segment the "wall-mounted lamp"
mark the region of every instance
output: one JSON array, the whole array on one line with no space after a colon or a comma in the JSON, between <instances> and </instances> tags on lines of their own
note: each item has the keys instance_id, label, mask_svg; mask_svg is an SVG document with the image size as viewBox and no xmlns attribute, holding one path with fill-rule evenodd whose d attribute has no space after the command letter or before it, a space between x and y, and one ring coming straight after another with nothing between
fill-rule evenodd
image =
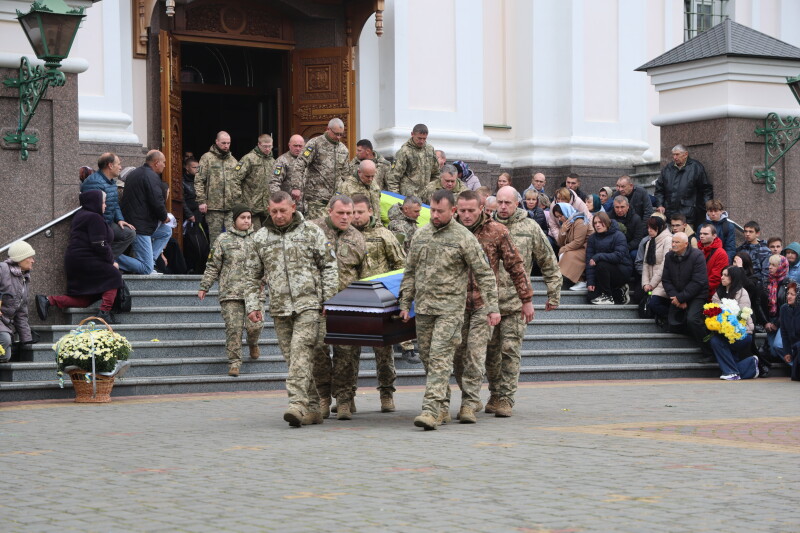
<instances>
[{"instance_id":1,"label":"wall-mounted lamp","mask_svg":"<svg viewBox=\"0 0 800 533\"><path fill-rule=\"evenodd\" d=\"M17 11L17 17L37 57L45 62L44 68L40 66L32 67L26 56L22 56L18 78L8 78L3 81L5 86L19 88L19 119L16 132L5 136L4 140L10 144L20 144L20 156L22 160L28 160L28 146L38 143L38 137L24 133L49 85L62 87L65 83L65 75L57 69L69 53L79 26L84 17L84 8L71 8L62 0L35 0L31 6L30 12L26 14Z\"/></svg>"},{"instance_id":2,"label":"wall-mounted lamp","mask_svg":"<svg viewBox=\"0 0 800 533\"><path fill-rule=\"evenodd\" d=\"M756 135L765 137L765 161L763 169L754 171L754 176L759 179L763 179L768 192L772 193L777 190L776 181L776 173L772 168L800 139L800 117L788 117L784 120L775 113L770 113L765 119L764 128L758 128L754 131ZM800 76L786 78L789 88L800 105Z\"/></svg>"}]
</instances>

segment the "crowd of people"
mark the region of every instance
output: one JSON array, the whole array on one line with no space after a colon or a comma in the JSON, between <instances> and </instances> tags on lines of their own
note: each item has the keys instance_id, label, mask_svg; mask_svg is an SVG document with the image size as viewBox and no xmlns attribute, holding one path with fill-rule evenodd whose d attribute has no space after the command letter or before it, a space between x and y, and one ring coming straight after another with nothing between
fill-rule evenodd
<instances>
[{"instance_id":1,"label":"crowd of people","mask_svg":"<svg viewBox=\"0 0 800 533\"><path fill-rule=\"evenodd\" d=\"M702 168L681 145L673 148L673 161L662 169L653 197L626 175L594 194L581 190L579 176L572 174L550 196L544 173L534 173L530 187L518 192L509 173L500 174L493 190L484 185L465 161L448 161L445 153L430 146L427 126L417 124L390 164L367 139L359 140L353 160L342 142L344 123L333 118L323 134L306 142L299 134L289 138L288 151L273 159L273 138L261 134L254 149L239 160L230 153L231 136L222 130L199 160L190 155L183 161L185 269L204 274L197 295L202 300L216 282L225 325L229 376L238 377L242 363L242 334L244 330L251 359L257 359L264 314L268 310L289 370L286 382L289 404L283 418L293 427L320 423L334 411L341 421L354 417L360 347L325 344L324 302L356 280L394 270L406 269L398 297L402 320L415 318L419 354L410 340L398 348L407 362L424 364L427 377L422 409L414 424L429 431L451 421L449 376L454 372L462 395L457 420L474 424L481 410L501 418L512 416L525 325L534 318L530 273L541 274L547 287L546 311L558 309L561 289L585 290L592 305L639 304L640 314L673 331L690 333L728 381L767 375L771 361L793 362L800 348L800 315L795 302L800 273L800 244L775 238L763 242L757 222L744 224L744 243L736 247L736 231ZM100 316L113 323L112 307L122 282L121 272L157 275L157 264L175 263L165 255L176 221L165 205L170 192L159 176L166 163L163 153L152 150L141 167L123 170L118 156L107 152L98 159L98 171L82 170L81 209L74 219L65 261L68 288L65 295L35 296L38 316L46 320L50 307L85 307L100 299ZM18 241L0 268L0 285L15 298L3 298L0 346L8 347L13 330L24 341L31 337L26 317L27 285L35 251ZM726 300L755 309L740 340L732 342L705 328L704 306ZM392 347L375 349L382 412L392 412L395 373ZM401 201L382 214L381 190L400 195ZM417 225L423 204L430 205L430 225ZM484 406L480 394L484 375L488 378L489 398ZM768 342L757 348L752 333L766 331ZM210 253L204 258L202 240Z\"/></svg>"}]
</instances>

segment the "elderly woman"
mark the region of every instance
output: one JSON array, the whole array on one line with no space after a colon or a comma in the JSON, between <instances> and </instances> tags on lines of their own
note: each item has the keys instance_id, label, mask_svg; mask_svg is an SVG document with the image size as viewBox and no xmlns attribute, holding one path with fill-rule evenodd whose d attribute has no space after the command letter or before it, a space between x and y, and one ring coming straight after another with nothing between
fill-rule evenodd
<instances>
[{"instance_id":1,"label":"elderly woman","mask_svg":"<svg viewBox=\"0 0 800 533\"><path fill-rule=\"evenodd\" d=\"M795 381L800 381L800 364L795 364L795 361L800 354L800 305L797 304L797 283L792 281L787 285L786 292L786 303L782 305L779 313L780 317L780 329L783 342L783 348L773 350L773 356L781 359L788 364L792 365L791 379Z\"/></svg>"},{"instance_id":2,"label":"elderly woman","mask_svg":"<svg viewBox=\"0 0 800 533\"><path fill-rule=\"evenodd\" d=\"M629 300L627 283L632 273L632 262L625 237L619 229L616 221L611 221L607 213L599 212L593 218L594 235L589 236L586 254L587 263L586 268L586 278L590 303L597 305L627 304Z\"/></svg>"},{"instance_id":3,"label":"elderly woman","mask_svg":"<svg viewBox=\"0 0 800 533\"><path fill-rule=\"evenodd\" d=\"M714 333L709 342L710 347L721 369L720 380L735 380L755 378L759 377L759 362L758 357L749 355L752 343L753 323L752 318L748 317L746 324L746 333L739 339L732 343L724 336L718 332ZM744 269L734 266L730 266L723 269L720 283L710 302L720 304L723 299L735 300L740 309L751 306L749 296L743 286L746 278Z\"/></svg>"},{"instance_id":4,"label":"elderly woman","mask_svg":"<svg viewBox=\"0 0 800 533\"><path fill-rule=\"evenodd\" d=\"M546 235L548 231L547 219L544 211L539 204L539 193L532 189L525 190L524 199L524 207L528 215L528 217L535 221L541 228Z\"/></svg>"},{"instance_id":5,"label":"elderly woman","mask_svg":"<svg viewBox=\"0 0 800 533\"><path fill-rule=\"evenodd\" d=\"M33 341L28 321L28 300L30 277L30 272L34 263L35 250L26 241L15 241L8 250L8 258L0 264L0 362L7 362L10 358L10 348L13 334L17 333L22 344Z\"/></svg>"},{"instance_id":6,"label":"elderly woman","mask_svg":"<svg viewBox=\"0 0 800 533\"><path fill-rule=\"evenodd\" d=\"M54 296L36 295L37 312L42 321L47 319L50 305L54 305L61 309L72 307L86 308L101 299L100 310L96 315L109 323L116 323L115 318L111 312L118 290L123 284L121 274L113 258L111 247L113 232L103 218L105 207L105 192L98 190L91 190L80 194L79 199L82 208L75 215L71 224L70 235L64 261L67 284L66 294Z\"/></svg>"},{"instance_id":7,"label":"elderly woman","mask_svg":"<svg viewBox=\"0 0 800 533\"><path fill-rule=\"evenodd\" d=\"M772 255L769 259L768 276L763 288L761 302L763 311L767 321L765 327L767 334L767 342L773 350L779 350L783 348L780 330L779 310L786 301L786 287L788 283L787 276L789 268L788 260L784 256Z\"/></svg>"},{"instance_id":8,"label":"elderly woman","mask_svg":"<svg viewBox=\"0 0 800 533\"><path fill-rule=\"evenodd\" d=\"M586 265L586 253L587 239L591 231L586 215L575 210L571 205L564 203L557 203L552 208L552 214L558 221L561 227L558 241L559 247L559 268L563 276L571 285L570 290L586 290L586 284L583 278Z\"/></svg>"}]
</instances>

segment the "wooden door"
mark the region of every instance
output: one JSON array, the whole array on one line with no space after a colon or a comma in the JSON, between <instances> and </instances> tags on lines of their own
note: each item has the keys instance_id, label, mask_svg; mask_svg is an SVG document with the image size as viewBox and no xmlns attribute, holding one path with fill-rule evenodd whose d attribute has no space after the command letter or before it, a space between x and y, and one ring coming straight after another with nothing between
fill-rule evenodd
<instances>
[{"instance_id":1,"label":"wooden door","mask_svg":"<svg viewBox=\"0 0 800 533\"><path fill-rule=\"evenodd\" d=\"M291 133L301 135L307 140L324 132L330 119L338 117L345 123L345 142L353 155L355 149L354 76L352 68L352 47L339 47L336 48L302 49L292 51Z\"/></svg>"},{"instance_id":2,"label":"wooden door","mask_svg":"<svg viewBox=\"0 0 800 533\"><path fill-rule=\"evenodd\" d=\"M183 171L182 130L182 110L180 76L181 71L180 48L180 43L166 31L162 30L159 35L159 45L161 81L161 125L162 145L161 150L166 158L166 167L162 175L162 180L170 185L170 194L167 200L167 210L173 213L178 222L178 226L173 230L173 237L182 244L183 199L182 176Z\"/></svg>"}]
</instances>

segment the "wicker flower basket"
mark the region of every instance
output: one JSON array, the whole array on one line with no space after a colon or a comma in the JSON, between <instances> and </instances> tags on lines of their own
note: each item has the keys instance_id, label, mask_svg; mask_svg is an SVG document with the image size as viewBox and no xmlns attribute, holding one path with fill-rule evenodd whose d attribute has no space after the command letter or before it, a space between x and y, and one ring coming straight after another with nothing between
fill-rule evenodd
<instances>
[{"instance_id":1,"label":"wicker flower basket","mask_svg":"<svg viewBox=\"0 0 800 533\"><path fill-rule=\"evenodd\" d=\"M88 382L87 377L88 372L80 370L70 370L68 373L71 379L76 394L75 403L107 403L111 401L111 392L116 377L96 376L95 385L96 390L93 395L93 384L90 377Z\"/></svg>"}]
</instances>

